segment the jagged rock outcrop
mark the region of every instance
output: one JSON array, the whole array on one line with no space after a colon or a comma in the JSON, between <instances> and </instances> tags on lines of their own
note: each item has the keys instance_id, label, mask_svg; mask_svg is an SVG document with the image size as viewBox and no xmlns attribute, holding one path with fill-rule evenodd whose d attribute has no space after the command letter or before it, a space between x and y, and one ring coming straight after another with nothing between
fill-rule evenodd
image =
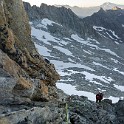
<instances>
[{"instance_id":1,"label":"jagged rock outcrop","mask_svg":"<svg viewBox=\"0 0 124 124\"><path fill-rule=\"evenodd\" d=\"M111 35L114 37L112 38L118 39L112 34L113 30L114 32L119 38L119 40L124 41L124 30L123 26L124 18L124 11L123 9L115 8L117 10L105 10L101 8L100 9L99 11L88 17L81 19L68 8L62 7L49 6L45 4L41 4L41 6L40 7L34 6L30 7L32 6L28 3L25 3L24 1L24 6L26 11L27 11L30 21L34 21L44 19L42 18L47 18L62 25L62 26L66 27L66 29L70 30L70 33L74 33L75 32L79 34L82 38L92 37L100 41L102 37L102 39L106 40L104 36L103 38L101 35L94 30L93 26L97 26L102 27L108 30L108 33L110 29L112 31L109 35ZM53 29L56 29L56 27L53 28L52 31L56 32L60 32L59 31ZM108 36L107 37L107 38L113 40ZM51 29L50 30L51 32Z\"/></svg>"},{"instance_id":2,"label":"jagged rock outcrop","mask_svg":"<svg viewBox=\"0 0 124 124\"><path fill-rule=\"evenodd\" d=\"M26 107L18 111L16 111L5 113L0 116L0 124L64 124L67 122L65 121L64 123L63 117L66 121L66 115L62 113L65 113L65 109L61 108L58 109L58 107L52 106L51 107L47 106L48 107L31 107L33 108L27 107L26 109ZM16 106L15 108L11 108L13 109L17 109ZM20 118L17 118L18 117Z\"/></svg>"},{"instance_id":3,"label":"jagged rock outcrop","mask_svg":"<svg viewBox=\"0 0 124 124\"><path fill-rule=\"evenodd\" d=\"M49 63L40 55L35 48L34 44L31 40L31 32L27 15L24 9L22 0L0 0L0 124L22 124L27 123L31 124L46 123L52 123L56 124L64 122L65 116L63 113L64 109L55 107L56 106L51 107L51 103L49 106L44 103L44 106L42 102L50 101L58 98L57 90L55 85L56 81L60 79L59 73L58 75L53 64L49 62ZM33 101L40 101L40 106L36 105Z\"/></svg>"},{"instance_id":4,"label":"jagged rock outcrop","mask_svg":"<svg viewBox=\"0 0 124 124\"><path fill-rule=\"evenodd\" d=\"M50 102L46 103L42 102L35 102L17 103L19 104L12 103L8 105L0 105L0 124L40 124L38 123L47 124L66 124L68 120L68 124L123 124L124 122L124 100L119 100L117 103L113 104L111 100L107 99L105 99L100 103L96 103L92 101L88 100L88 98L83 96L77 96L71 95L73 96L62 96L62 98L66 97L65 98L66 101ZM60 94L62 95L62 91Z\"/></svg>"},{"instance_id":5,"label":"jagged rock outcrop","mask_svg":"<svg viewBox=\"0 0 124 124\"><path fill-rule=\"evenodd\" d=\"M106 11L101 8L97 13L95 13L91 16L87 17L83 19L86 23L93 27L93 26L97 26L102 27L106 29L114 31L117 36L123 41L124 41L124 30L123 26L124 20L124 11L123 9L119 9L115 8L114 10L106 10Z\"/></svg>"},{"instance_id":6,"label":"jagged rock outcrop","mask_svg":"<svg viewBox=\"0 0 124 124\"><path fill-rule=\"evenodd\" d=\"M24 9L23 2L20 0L14 1L16 0L0 0L0 51L1 57L0 55L1 72L0 76L1 78L0 82L1 88L0 87L1 93L1 101L7 98L12 98L17 96L24 97L31 99L40 100L48 100L57 97L55 89L51 93L51 89L54 89L55 85L56 81L60 79L59 75L58 74L55 69L54 65L50 63L47 63L41 55L39 55L35 48L34 44L31 40L31 32L27 15Z\"/></svg>"},{"instance_id":7,"label":"jagged rock outcrop","mask_svg":"<svg viewBox=\"0 0 124 124\"><path fill-rule=\"evenodd\" d=\"M49 6L45 4L41 4L41 6L39 7L35 6L35 5L31 7L32 6L28 3L24 2L24 6L27 13L29 17L30 22L31 21L36 21L44 18L48 18L49 20L53 20L53 21L58 23L65 27L66 27L66 31L68 29L72 33L76 32L77 33L83 37L83 38L87 38L87 36L94 37L99 37L99 35L95 32L96 31L92 28L86 23L81 19L74 13L73 13L71 9L68 9L64 7L61 7Z\"/></svg>"},{"instance_id":8,"label":"jagged rock outcrop","mask_svg":"<svg viewBox=\"0 0 124 124\"><path fill-rule=\"evenodd\" d=\"M72 123L73 124L123 124L124 122L124 110L123 112L124 106L124 100L119 100L116 104L112 104L112 101L108 99L104 99L101 103L97 103L89 101L86 97L80 96L82 97L76 96L71 96L71 99L68 104L69 104L70 116L70 120Z\"/></svg>"}]
</instances>

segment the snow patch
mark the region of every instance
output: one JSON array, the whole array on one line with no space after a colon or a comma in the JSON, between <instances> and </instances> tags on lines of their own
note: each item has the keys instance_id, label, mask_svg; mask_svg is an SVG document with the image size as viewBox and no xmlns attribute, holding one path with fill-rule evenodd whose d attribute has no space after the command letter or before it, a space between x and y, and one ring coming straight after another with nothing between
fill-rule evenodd
<instances>
[{"instance_id":1,"label":"snow patch","mask_svg":"<svg viewBox=\"0 0 124 124\"><path fill-rule=\"evenodd\" d=\"M95 62L92 63L95 65L97 65L110 70L107 66L103 66L102 64Z\"/></svg>"},{"instance_id":2,"label":"snow patch","mask_svg":"<svg viewBox=\"0 0 124 124\"><path fill-rule=\"evenodd\" d=\"M47 47L41 46L35 43L35 47L36 47L39 53L40 54L44 56L51 56L50 53L51 51L46 48Z\"/></svg>"},{"instance_id":3,"label":"snow patch","mask_svg":"<svg viewBox=\"0 0 124 124\"><path fill-rule=\"evenodd\" d=\"M63 61L51 60L51 61L55 66L59 73L60 72L63 70L71 67L83 68L87 70L94 71L95 71L95 70L89 67L84 65L78 64L77 63L75 64L68 62L70 63L64 63ZM62 73L60 73L60 74L61 74Z\"/></svg>"},{"instance_id":4,"label":"snow patch","mask_svg":"<svg viewBox=\"0 0 124 124\"><path fill-rule=\"evenodd\" d=\"M38 29L37 29L33 27L31 27L31 35L35 37L39 40L44 42L46 44L51 45L50 41L51 42L55 42L59 45L62 46L61 42L62 43L65 44L65 41L64 41L52 36L51 34L45 31Z\"/></svg>"},{"instance_id":5,"label":"snow patch","mask_svg":"<svg viewBox=\"0 0 124 124\"><path fill-rule=\"evenodd\" d=\"M119 61L112 58L110 59L113 61L115 62L113 63L119 63Z\"/></svg>"},{"instance_id":6,"label":"snow patch","mask_svg":"<svg viewBox=\"0 0 124 124\"><path fill-rule=\"evenodd\" d=\"M60 83L56 83L57 88L63 90L66 94L71 95L85 96L88 97L89 100L94 101L96 100L96 95L93 93L85 91L78 91L76 90L76 86L72 86L71 84ZM119 99L120 98L111 96L107 99L111 99L113 103L119 102L118 101Z\"/></svg>"},{"instance_id":7,"label":"snow patch","mask_svg":"<svg viewBox=\"0 0 124 124\"><path fill-rule=\"evenodd\" d=\"M118 57L119 57L117 54L109 49L101 49L104 50L106 52Z\"/></svg>"},{"instance_id":8,"label":"snow patch","mask_svg":"<svg viewBox=\"0 0 124 124\"><path fill-rule=\"evenodd\" d=\"M115 71L116 71L121 74L124 75L124 72L120 71L116 68L112 69Z\"/></svg>"},{"instance_id":9,"label":"snow patch","mask_svg":"<svg viewBox=\"0 0 124 124\"><path fill-rule=\"evenodd\" d=\"M112 39L117 39L115 40L120 39L115 33L114 31L107 29L103 27L97 26L93 26L94 29L99 32L106 31L106 34ZM111 36L109 33L109 32L112 34ZM114 36L114 37L113 38L113 36Z\"/></svg>"},{"instance_id":10,"label":"snow patch","mask_svg":"<svg viewBox=\"0 0 124 124\"><path fill-rule=\"evenodd\" d=\"M110 77L100 76L98 76L94 74L92 74L88 72L84 71L85 72L80 72L85 75L85 79L90 82L92 82L96 83L96 81L94 82L94 79L97 79L104 82L105 83L109 84L112 80L113 81L114 80Z\"/></svg>"},{"instance_id":11,"label":"snow patch","mask_svg":"<svg viewBox=\"0 0 124 124\"><path fill-rule=\"evenodd\" d=\"M57 46L52 47L55 48L62 52L63 53L65 53L67 55L72 56L72 53L68 50L64 48Z\"/></svg>"},{"instance_id":12,"label":"snow patch","mask_svg":"<svg viewBox=\"0 0 124 124\"><path fill-rule=\"evenodd\" d=\"M30 25L34 24L32 23L34 22L29 22Z\"/></svg>"},{"instance_id":13,"label":"snow patch","mask_svg":"<svg viewBox=\"0 0 124 124\"><path fill-rule=\"evenodd\" d=\"M45 18L40 22L45 26L49 25L53 26L53 24L58 24L56 25L63 26L53 21L48 19L49 18Z\"/></svg>"},{"instance_id":14,"label":"snow patch","mask_svg":"<svg viewBox=\"0 0 124 124\"><path fill-rule=\"evenodd\" d=\"M71 84L60 83L56 83L57 88L58 88L64 91L66 94L71 95L85 96L88 97L89 100L95 101L95 94L90 92L82 91L78 91L76 90L76 86L72 86Z\"/></svg>"},{"instance_id":15,"label":"snow patch","mask_svg":"<svg viewBox=\"0 0 124 124\"><path fill-rule=\"evenodd\" d=\"M114 84L114 87L117 88L117 89L122 91L123 93L124 91L124 86Z\"/></svg>"}]
</instances>

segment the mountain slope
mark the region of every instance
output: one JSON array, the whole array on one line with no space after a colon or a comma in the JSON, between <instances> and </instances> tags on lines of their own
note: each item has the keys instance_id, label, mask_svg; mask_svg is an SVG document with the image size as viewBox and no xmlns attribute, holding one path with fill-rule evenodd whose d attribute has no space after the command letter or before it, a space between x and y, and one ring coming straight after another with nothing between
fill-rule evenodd
<instances>
[{"instance_id":1,"label":"mountain slope","mask_svg":"<svg viewBox=\"0 0 124 124\"><path fill-rule=\"evenodd\" d=\"M47 18L56 22L63 26L66 33L66 30L70 30L70 33L76 32L75 31L81 35L81 37L85 38L87 35L91 36L91 37L95 35L95 37L97 37L100 35L97 35L96 31L91 27L83 21L75 14L70 10L72 9L68 9L64 7L62 7L58 8L54 6L49 6L45 4L41 4L41 6L39 7L33 6L31 7L29 3L25 3L24 1L24 4L25 8L28 13L30 21L37 20L37 21L39 20L40 22L40 19ZM55 32L56 34L57 30L54 30L51 26L51 30L54 34ZM33 15L34 13L34 17Z\"/></svg>"},{"instance_id":2,"label":"mountain slope","mask_svg":"<svg viewBox=\"0 0 124 124\"><path fill-rule=\"evenodd\" d=\"M87 17L83 19L86 23L91 25L97 32L101 34L105 37L107 37L111 39L116 41L123 42L124 40L124 29L123 25L124 21L124 10L120 9L116 10L109 10L105 11L101 8L97 13L95 13L91 16Z\"/></svg>"},{"instance_id":3,"label":"mountain slope","mask_svg":"<svg viewBox=\"0 0 124 124\"><path fill-rule=\"evenodd\" d=\"M84 23L83 27L84 35L80 33L74 28L70 27L68 22L65 24L58 20L58 16L60 19L60 15L56 15L58 14L53 12L55 11L51 11L45 15L40 15L40 18L32 20L30 16L32 12L28 13L30 20L32 34L32 38L39 53L43 55L56 65L57 70L61 76L61 80L57 83L57 87L61 88L67 93L71 95L75 93L79 95L86 95L90 99L94 101L95 99L95 93L99 90L104 92L106 98L112 98L113 102L117 102L119 98L124 94L123 88L124 86L124 82L122 81L124 72L123 68L124 64L123 48L124 46L123 42L120 43L119 41L113 40L109 37L105 37L98 33L95 27L94 30L90 30L93 27L89 20L85 21L85 19L79 21ZM52 8L51 10L60 10L64 8L59 9L53 6L50 7L45 5L45 12ZM61 15L62 21L66 14L65 11L69 13L70 10L63 11L63 17ZM80 22L75 22L72 27L74 27ZM91 35L87 33L87 29L91 31ZM67 18L76 18L74 17L70 17L68 13ZM95 33L99 37L92 36ZM98 21L102 24L101 20ZM37 8L40 12L41 6L40 9ZM47 16L49 18L43 18ZM53 15L56 17L49 16ZM76 88L75 85L77 90L72 90ZM70 84L75 86L70 86ZM90 17L91 23L92 21ZM71 28L71 33L70 31ZM111 36L112 38L112 33Z\"/></svg>"}]
</instances>

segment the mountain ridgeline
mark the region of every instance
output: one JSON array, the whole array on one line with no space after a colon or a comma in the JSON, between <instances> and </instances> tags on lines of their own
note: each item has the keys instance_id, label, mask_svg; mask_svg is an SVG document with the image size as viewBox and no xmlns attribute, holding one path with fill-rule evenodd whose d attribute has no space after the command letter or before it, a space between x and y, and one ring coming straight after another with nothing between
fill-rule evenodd
<instances>
[{"instance_id":1,"label":"mountain ridgeline","mask_svg":"<svg viewBox=\"0 0 124 124\"><path fill-rule=\"evenodd\" d=\"M124 23L124 10L122 9L117 8L115 9L116 8L112 8L116 10L106 10L106 11L101 8L97 13L95 13L91 16L84 18L83 20L89 24L93 27L93 26L104 27L106 29L114 31L117 36L118 34L118 38L119 36L121 41L122 40L124 43L124 25L123 27Z\"/></svg>"},{"instance_id":2,"label":"mountain ridgeline","mask_svg":"<svg viewBox=\"0 0 124 124\"><path fill-rule=\"evenodd\" d=\"M47 18L56 22L66 27L65 31L68 28L71 32L71 33L75 32L79 34L81 37L86 38L89 36L89 37L97 39L102 39L103 37L103 40L107 38L107 39L114 40L108 36L104 36L99 34L98 30L94 29L93 26L103 27L109 30L111 30L115 32L119 37L119 40L116 41L124 41L124 29L123 25L124 19L124 10L122 9L105 10L101 8L98 12L94 13L93 15L82 19L77 16L70 8L61 7L49 6L45 4L41 4L41 6L40 7L34 6L30 7L32 6L28 3L25 3L24 1L25 10L27 11L30 21L44 19L42 18Z\"/></svg>"},{"instance_id":3,"label":"mountain ridgeline","mask_svg":"<svg viewBox=\"0 0 124 124\"><path fill-rule=\"evenodd\" d=\"M39 7L35 6L35 5L31 7L32 6L28 3L24 2L25 10L27 11L29 18L30 21L44 19L42 18L47 18L56 22L60 24L66 28L66 29L70 30L70 33L76 32L80 34L83 38L85 38L89 36L94 37L98 37L98 36L95 30L86 23L81 19L70 9L64 8L66 7L61 7L49 6L45 4L41 4L41 6Z\"/></svg>"}]
</instances>

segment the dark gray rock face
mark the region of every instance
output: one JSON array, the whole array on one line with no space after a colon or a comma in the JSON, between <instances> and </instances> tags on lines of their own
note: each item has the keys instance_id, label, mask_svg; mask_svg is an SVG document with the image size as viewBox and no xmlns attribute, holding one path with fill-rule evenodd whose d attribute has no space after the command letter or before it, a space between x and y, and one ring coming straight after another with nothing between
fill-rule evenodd
<instances>
[{"instance_id":1,"label":"dark gray rock face","mask_svg":"<svg viewBox=\"0 0 124 124\"><path fill-rule=\"evenodd\" d=\"M124 100L122 100L115 104L112 104L108 102L110 100L104 100L100 103L96 103L88 100L87 97L81 96L66 96L60 91L58 92L62 95L64 95L62 98L64 98L65 97L66 101L62 101L40 102L36 102L34 101L20 104L14 103L9 103L5 105L0 105L0 124L66 124L68 121L68 124L123 124L124 122ZM72 99L68 99L68 97L69 97ZM67 108L66 106L67 103Z\"/></svg>"},{"instance_id":2,"label":"dark gray rock face","mask_svg":"<svg viewBox=\"0 0 124 124\"><path fill-rule=\"evenodd\" d=\"M86 38L89 36L100 40L101 38L101 36L98 31L94 30L93 26L98 26L107 29L102 32L102 35L106 33L110 35L107 36L106 34L103 38L104 40L106 36L106 38L111 40L115 39L118 41L124 41L124 30L123 26L124 18L124 10L120 9L114 10L106 10L106 11L101 8L98 12L95 13L91 16L81 19L74 13L69 8L61 7L49 6L45 4L41 4L40 8L36 6L32 6L32 8L29 3L25 3L24 1L24 6L26 11L27 11L30 21L41 20L39 19L47 18L56 22L66 27L67 29L77 33L81 35L81 37ZM110 31L114 31L114 33L120 38L118 38ZM113 39L110 37L111 35L113 38Z\"/></svg>"},{"instance_id":3,"label":"dark gray rock face","mask_svg":"<svg viewBox=\"0 0 124 124\"><path fill-rule=\"evenodd\" d=\"M74 124L123 124L124 122L123 117L124 119L124 113L123 108L124 110L124 103L123 105L124 101L123 100L118 102L119 103L113 104L108 103L108 100L104 100L100 103L96 104L95 102L92 102L86 99L81 98L83 97L76 96L72 96L72 97L71 101L67 104L69 104L70 114L70 121Z\"/></svg>"},{"instance_id":4,"label":"dark gray rock face","mask_svg":"<svg viewBox=\"0 0 124 124\"><path fill-rule=\"evenodd\" d=\"M117 120L116 119L117 124L123 124L124 122L124 100L120 100L116 105L115 110L116 110Z\"/></svg>"},{"instance_id":5,"label":"dark gray rock face","mask_svg":"<svg viewBox=\"0 0 124 124\"><path fill-rule=\"evenodd\" d=\"M23 106L21 110L15 111L11 111L11 110L8 112L0 115L0 124L65 124L64 119L66 120L65 116L66 117L63 113L65 113L65 110L63 108L59 108L52 106L54 107L31 107L33 108L27 107L25 105L25 109ZM17 109L17 105L16 107L12 107L13 109Z\"/></svg>"}]
</instances>

